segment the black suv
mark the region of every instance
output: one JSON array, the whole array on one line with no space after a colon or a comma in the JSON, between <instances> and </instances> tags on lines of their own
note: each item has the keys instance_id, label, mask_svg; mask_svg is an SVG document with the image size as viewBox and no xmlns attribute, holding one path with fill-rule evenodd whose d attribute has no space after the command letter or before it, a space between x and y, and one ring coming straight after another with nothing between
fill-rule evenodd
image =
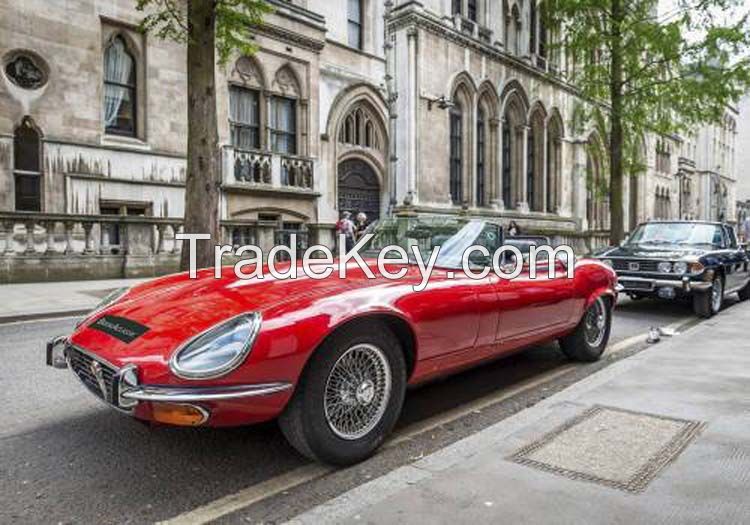
<instances>
[{"instance_id":1,"label":"black suv","mask_svg":"<svg viewBox=\"0 0 750 525\"><path fill-rule=\"evenodd\" d=\"M701 317L711 317L721 309L725 295L737 292L741 300L750 299L750 255L746 246L739 245L734 227L723 223L696 221L654 221L639 225L626 241L619 247L606 249L595 256L617 272L621 290L633 298L656 297L664 299L692 296L694 312Z\"/></svg>"}]
</instances>

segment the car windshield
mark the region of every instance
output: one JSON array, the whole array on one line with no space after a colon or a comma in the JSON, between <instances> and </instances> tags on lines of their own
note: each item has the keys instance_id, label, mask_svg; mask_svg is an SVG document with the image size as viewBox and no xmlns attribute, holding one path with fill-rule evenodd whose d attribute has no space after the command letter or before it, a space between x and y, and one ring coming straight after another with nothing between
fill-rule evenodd
<instances>
[{"instance_id":1,"label":"car windshield","mask_svg":"<svg viewBox=\"0 0 750 525\"><path fill-rule=\"evenodd\" d=\"M413 246L418 249L423 261L428 261L436 247L441 246L436 263L437 267L457 269L461 268L463 253L470 247L476 245L485 246L492 255L502 244L502 230L499 225L479 220L473 220L430 217L411 218L407 217L384 219L373 226L367 231L375 235L362 252L369 256L376 256L384 248L390 246L398 246L405 249L411 263L416 262L413 252ZM491 265L491 261L475 251L470 260L474 265ZM398 259L398 253L392 252L387 256Z\"/></svg>"},{"instance_id":2,"label":"car windshield","mask_svg":"<svg viewBox=\"0 0 750 525\"><path fill-rule=\"evenodd\" d=\"M721 227L717 225L696 223L650 223L639 226L628 241L628 245L679 245L683 246L700 245L721 246L723 242Z\"/></svg>"}]
</instances>

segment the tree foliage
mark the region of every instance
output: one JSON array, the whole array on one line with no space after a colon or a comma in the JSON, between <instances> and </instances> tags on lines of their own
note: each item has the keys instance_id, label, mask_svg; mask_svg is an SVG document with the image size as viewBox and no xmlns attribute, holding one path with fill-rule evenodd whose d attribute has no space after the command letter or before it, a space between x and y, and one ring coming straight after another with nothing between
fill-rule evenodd
<instances>
[{"instance_id":1,"label":"tree foliage","mask_svg":"<svg viewBox=\"0 0 750 525\"><path fill-rule=\"evenodd\" d=\"M719 122L729 104L735 103L750 85L750 36L747 13L740 13L741 0L674 0L670 2L655 0L547 0L546 14L548 27L560 28L563 40L557 43L565 53L569 71L569 81L578 88L585 102L578 116L595 123L606 144L609 158L612 242L620 242L623 230L622 175L643 170L642 143L647 132L671 136L703 123Z\"/></svg>"},{"instance_id":2,"label":"tree foliage","mask_svg":"<svg viewBox=\"0 0 750 525\"><path fill-rule=\"evenodd\" d=\"M264 15L271 13L273 9L265 0L210 0L215 14L215 40L219 64L225 64L234 53L253 54L258 50L250 38L250 29L262 24ZM201 31L201 28L191 28L187 17L188 5L192 0L137 0L136 10L147 13L140 25L141 30L164 40L170 40L187 44L192 31Z\"/></svg>"}]
</instances>

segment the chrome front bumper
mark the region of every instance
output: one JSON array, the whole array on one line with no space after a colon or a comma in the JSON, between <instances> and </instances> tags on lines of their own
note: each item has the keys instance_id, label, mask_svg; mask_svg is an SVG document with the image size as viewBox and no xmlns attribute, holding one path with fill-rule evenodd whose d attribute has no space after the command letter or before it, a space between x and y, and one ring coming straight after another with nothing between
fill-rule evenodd
<instances>
[{"instance_id":1,"label":"chrome front bumper","mask_svg":"<svg viewBox=\"0 0 750 525\"><path fill-rule=\"evenodd\" d=\"M113 369L115 373L111 392L102 392L102 399L116 408L128 410L133 408L138 402L185 403L207 402L240 399L271 395L288 390L293 386L289 382L275 382L259 384L237 385L210 387L189 387L146 385L139 384L136 365L128 365L119 369L97 356L78 347L74 347L77 351L86 354L92 359ZM68 342L66 337L61 336L53 339L47 344L46 355L46 365L60 369L70 368L70 361L67 355Z\"/></svg>"},{"instance_id":2,"label":"chrome front bumper","mask_svg":"<svg viewBox=\"0 0 750 525\"><path fill-rule=\"evenodd\" d=\"M637 277L624 277L618 277L618 289L625 293L632 292L653 292L661 288L672 288L681 290L686 293L696 291L701 292L710 290L712 286L712 282L700 281L693 281L686 277L680 280L672 280Z\"/></svg>"}]
</instances>

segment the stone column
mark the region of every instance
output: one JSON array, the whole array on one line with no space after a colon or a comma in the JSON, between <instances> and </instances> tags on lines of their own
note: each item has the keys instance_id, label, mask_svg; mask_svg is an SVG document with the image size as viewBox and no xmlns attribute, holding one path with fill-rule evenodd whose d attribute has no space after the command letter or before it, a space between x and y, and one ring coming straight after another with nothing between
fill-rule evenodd
<instances>
[{"instance_id":1,"label":"stone column","mask_svg":"<svg viewBox=\"0 0 750 525\"><path fill-rule=\"evenodd\" d=\"M165 253L166 251L165 235L167 226L166 224L157 224L158 238L158 243L156 253L159 254Z\"/></svg>"},{"instance_id":2,"label":"stone column","mask_svg":"<svg viewBox=\"0 0 750 525\"><path fill-rule=\"evenodd\" d=\"M71 221L67 221L64 223L66 238L66 245L64 253L67 255L75 254L75 249L73 243L73 233L76 223Z\"/></svg>"},{"instance_id":3,"label":"stone column","mask_svg":"<svg viewBox=\"0 0 750 525\"><path fill-rule=\"evenodd\" d=\"M503 209L502 194L502 127L501 125L502 119L490 119L491 135L494 139L490 146L495 148L492 153L495 161L491 163L491 168L488 172L491 184L487 185L486 181L487 188L492 192L489 195L489 201L492 208L498 210Z\"/></svg>"},{"instance_id":4,"label":"stone column","mask_svg":"<svg viewBox=\"0 0 750 525\"><path fill-rule=\"evenodd\" d=\"M26 240L25 247L23 253L26 254L31 254L35 253L34 232L36 224L35 221L28 221L25 223L26 233Z\"/></svg>"},{"instance_id":5,"label":"stone column","mask_svg":"<svg viewBox=\"0 0 750 525\"><path fill-rule=\"evenodd\" d=\"M46 243L46 247L45 254L52 254L56 253L55 246L55 231L56 221L49 221L45 223Z\"/></svg>"},{"instance_id":6,"label":"stone column","mask_svg":"<svg viewBox=\"0 0 750 525\"><path fill-rule=\"evenodd\" d=\"M3 228L4 248L3 254L7 256L13 255L15 252L13 245L13 239L14 229L15 223L11 221L7 221L2 224Z\"/></svg>"},{"instance_id":7,"label":"stone column","mask_svg":"<svg viewBox=\"0 0 750 525\"><path fill-rule=\"evenodd\" d=\"M520 149L522 157L520 160L521 169L520 186L520 191L518 196L517 209L522 213L529 213L529 203L527 202L528 186L527 175L528 177L528 138L530 130L530 126L524 125L519 128L521 128L521 133L516 132L516 134L521 136L522 144Z\"/></svg>"},{"instance_id":8,"label":"stone column","mask_svg":"<svg viewBox=\"0 0 750 525\"><path fill-rule=\"evenodd\" d=\"M417 59L418 31L416 27L409 27L407 31L408 57L408 89L407 112L408 134L407 140L408 146L408 172L407 176L408 180L407 193L411 195L411 204L417 204L417 171L418 167L417 156L417 122L418 118L417 114L418 94L418 66Z\"/></svg>"},{"instance_id":9,"label":"stone column","mask_svg":"<svg viewBox=\"0 0 750 525\"><path fill-rule=\"evenodd\" d=\"M92 254L95 252L94 243L94 239L92 233L93 228L94 224L90 222L83 222L82 225L84 230L85 236L85 241L84 254Z\"/></svg>"},{"instance_id":10,"label":"stone column","mask_svg":"<svg viewBox=\"0 0 750 525\"><path fill-rule=\"evenodd\" d=\"M181 241L176 239L177 234L180 232L181 226L180 224L172 224L171 226L173 234L173 245L171 253L174 254L179 254L181 251Z\"/></svg>"},{"instance_id":11,"label":"stone column","mask_svg":"<svg viewBox=\"0 0 750 525\"><path fill-rule=\"evenodd\" d=\"M548 209L548 192L554 191L554 186L548 188L548 178L549 174L548 163L548 146L549 140L548 127L548 123L546 120L543 129L542 154L542 171L541 169L542 175L542 210L545 214L555 210Z\"/></svg>"}]
</instances>

